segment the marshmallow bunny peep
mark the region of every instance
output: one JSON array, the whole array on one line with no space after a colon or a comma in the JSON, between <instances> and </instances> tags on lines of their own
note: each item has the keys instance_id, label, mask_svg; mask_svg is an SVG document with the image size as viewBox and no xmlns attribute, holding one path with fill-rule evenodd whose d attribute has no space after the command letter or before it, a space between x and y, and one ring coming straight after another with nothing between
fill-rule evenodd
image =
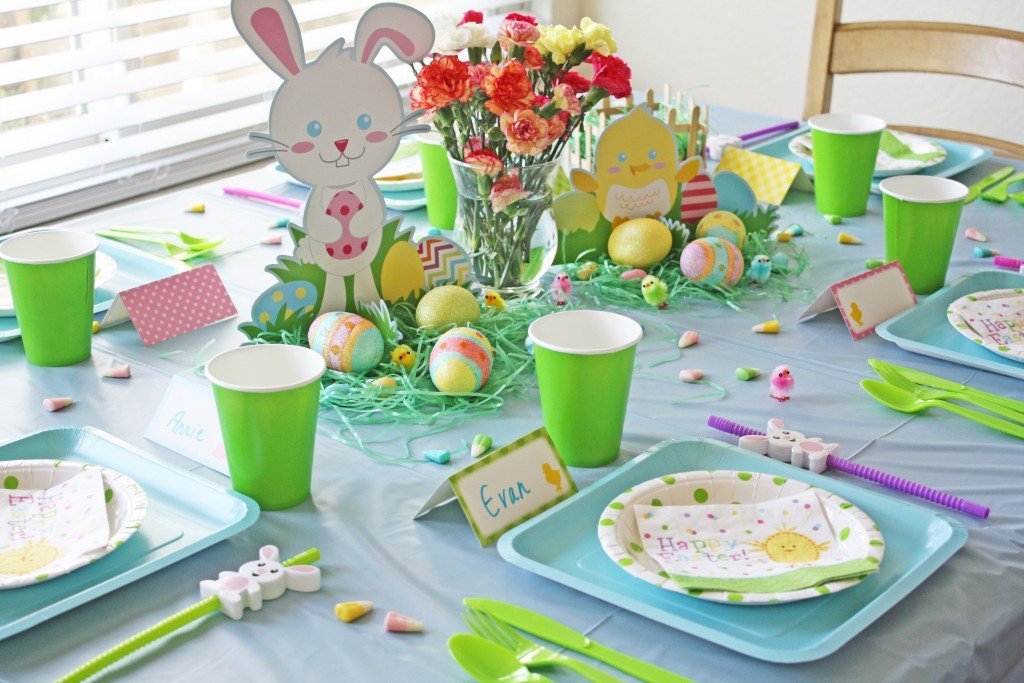
<instances>
[{"instance_id":1,"label":"marshmallow bunny peep","mask_svg":"<svg viewBox=\"0 0 1024 683\"><path fill-rule=\"evenodd\" d=\"M381 230L386 214L383 198L373 178L391 159L403 135L428 129L412 123L422 112L405 113L398 87L384 69L373 63L380 49L387 47L403 62L414 63L428 53L434 41L433 24L420 12L404 5L385 3L370 8L359 21L353 44L347 47L343 38L329 45L315 60L307 64L300 29L290 5L284 0L231 0L232 17L241 36L261 60L283 80L270 109L269 134L250 134L267 145L247 152L247 158L274 156L290 175L311 187L302 219L306 235L298 244L294 255L303 263L314 263L328 274L320 311L345 310L351 301L374 302L382 298L370 267L381 247ZM347 291L346 278L354 284L354 292Z\"/></svg>"},{"instance_id":2,"label":"marshmallow bunny peep","mask_svg":"<svg viewBox=\"0 0 1024 683\"><path fill-rule=\"evenodd\" d=\"M221 572L216 580L204 580L200 582L200 592L203 599L216 595L220 599L222 612L234 620L240 620L246 607L256 612L261 609L263 601L277 599L288 589L300 592L314 592L320 589L321 580L319 568L309 565L283 566L279 560L279 552L276 546L268 545L260 548L258 560L243 564L237 572L227 571Z\"/></svg>"}]
</instances>

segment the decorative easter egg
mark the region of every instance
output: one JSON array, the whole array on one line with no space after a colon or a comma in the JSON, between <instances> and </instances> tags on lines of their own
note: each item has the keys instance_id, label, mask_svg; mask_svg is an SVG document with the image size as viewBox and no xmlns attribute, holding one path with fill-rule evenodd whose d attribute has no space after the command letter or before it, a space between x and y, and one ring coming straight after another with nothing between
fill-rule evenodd
<instances>
[{"instance_id":1,"label":"decorative easter egg","mask_svg":"<svg viewBox=\"0 0 1024 683\"><path fill-rule=\"evenodd\" d=\"M695 238L716 237L724 239L734 244L742 250L746 240L746 229L741 219L730 211L718 210L709 213L702 218L696 227Z\"/></svg>"},{"instance_id":2,"label":"decorative easter egg","mask_svg":"<svg viewBox=\"0 0 1024 683\"><path fill-rule=\"evenodd\" d=\"M405 241L398 241L391 246L386 255L382 267L380 281L380 289L382 298L388 302L395 302L405 299L411 295L418 296L425 288L425 275L420 256L415 245Z\"/></svg>"},{"instance_id":3,"label":"decorative easter egg","mask_svg":"<svg viewBox=\"0 0 1024 683\"><path fill-rule=\"evenodd\" d=\"M302 281L293 281L276 285L262 294L253 305L252 312L252 319L255 324L265 331L269 328L278 329L295 314L306 315L312 313L317 302L317 290L311 283Z\"/></svg>"},{"instance_id":4,"label":"decorative easter egg","mask_svg":"<svg viewBox=\"0 0 1024 683\"><path fill-rule=\"evenodd\" d=\"M475 322L480 318L480 306L475 296L469 291L463 287L455 285L442 285L428 291L421 299L416 308L416 321L418 326L429 329L435 329L450 324L462 325Z\"/></svg>"},{"instance_id":5,"label":"decorative easter egg","mask_svg":"<svg viewBox=\"0 0 1024 683\"><path fill-rule=\"evenodd\" d=\"M680 202L680 217L684 222L696 223L708 213L718 208L718 201L715 186L709 174L701 172L684 185Z\"/></svg>"},{"instance_id":6,"label":"decorative easter egg","mask_svg":"<svg viewBox=\"0 0 1024 683\"><path fill-rule=\"evenodd\" d=\"M683 274L695 283L710 286L734 286L739 282L744 270L744 262L742 254L737 246L726 240L716 237L708 237L695 240L685 247L680 258L680 267Z\"/></svg>"},{"instance_id":7,"label":"decorative easter egg","mask_svg":"<svg viewBox=\"0 0 1024 683\"><path fill-rule=\"evenodd\" d=\"M649 218L635 218L623 222L613 230L608 241L608 252L614 263L641 268L647 268L660 262L668 255L672 245L672 237L670 229L660 221Z\"/></svg>"},{"instance_id":8,"label":"decorative easter egg","mask_svg":"<svg viewBox=\"0 0 1024 683\"><path fill-rule=\"evenodd\" d=\"M417 250L421 261L424 278L424 288L429 290L444 285L459 285L468 281L470 274L470 265L469 258L461 248L451 241L442 237L428 236L418 243Z\"/></svg>"},{"instance_id":9,"label":"decorative easter egg","mask_svg":"<svg viewBox=\"0 0 1024 683\"><path fill-rule=\"evenodd\" d=\"M749 184L738 174L728 171L720 171L715 174L713 180L715 190L717 194L717 208L735 213L749 213L755 211L757 204L756 196Z\"/></svg>"},{"instance_id":10,"label":"decorative easter egg","mask_svg":"<svg viewBox=\"0 0 1024 683\"><path fill-rule=\"evenodd\" d=\"M478 331L467 327L457 327L443 334L436 343L429 357L429 374L434 385L442 392L455 393L469 393L479 390L487 381L491 370L493 357L492 347L484 335Z\"/></svg>"},{"instance_id":11,"label":"decorative easter egg","mask_svg":"<svg viewBox=\"0 0 1024 683\"><path fill-rule=\"evenodd\" d=\"M325 313L316 318L310 327L308 337L310 348L323 356L328 367L336 371L345 372L365 373L374 368L381 362L384 351L384 341L380 332L374 324L358 315L343 311Z\"/></svg>"}]
</instances>

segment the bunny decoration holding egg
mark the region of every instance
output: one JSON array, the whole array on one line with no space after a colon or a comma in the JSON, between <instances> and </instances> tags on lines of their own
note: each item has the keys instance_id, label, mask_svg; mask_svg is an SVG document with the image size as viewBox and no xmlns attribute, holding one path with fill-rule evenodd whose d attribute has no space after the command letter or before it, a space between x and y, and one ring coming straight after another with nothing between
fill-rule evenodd
<instances>
[{"instance_id":1,"label":"bunny decoration holding egg","mask_svg":"<svg viewBox=\"0 0 1024 683\"><path fill-rule=\"evenodd\" d=\"M271 70L283 79L271 105L268 132L249 135L264 145L247 153L247 158L275 157L286 172L311 188L304 209L301 226L290 225L296 244L292 257L283 257L267 269L283 283L268 290L253 306L253 323L242 328L250 336L269 328L307 326L320 311L357 311L359 304L415 298L437 283L461 284L469 270L457 268L462 251L442 238L430 237L430 244L412 245L411 232L398 230L399 220L387 222L383 197L373 177L391 161L402 136L429 129L414 122L423 112L406 113L398 87L385 70L373 62L383 47L409 65L423 58L433 46L434 30L430 20L416 9L388 2L371 7L360 19L351 45L340 37L307 64L299 25L287 0L231 0L231 14L242 39Z\"/></svg>"}]
</instances>

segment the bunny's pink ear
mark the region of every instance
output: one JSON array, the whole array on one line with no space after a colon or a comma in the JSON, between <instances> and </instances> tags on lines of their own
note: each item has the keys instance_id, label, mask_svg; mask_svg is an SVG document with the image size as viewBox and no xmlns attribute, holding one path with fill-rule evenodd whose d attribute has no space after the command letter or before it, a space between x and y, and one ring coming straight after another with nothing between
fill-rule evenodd
<instances>
[{"instance_id":1,"label":"bunny's pink ear","mask_svg":"<svg viewBox=\"0 0 1024 683\"><path fill-rule=\"evenodd\" d=\"M768 423L768 430L782 430L784 426L783 420L776 418L771 418Z\"/></svg>"},{"instance_id":2,"label":"bunny's pink ear","mask_svg":"<svg viewBox=\"0 0 1024 683\"><path fill-rule=\"evenodd\" d=\"M259 553L260 560L266 561L277 562L279 558L279 551L277 547L272 545L268 545L260 548Z\"/></svg>"},{"instance_id":3,"label":"bunny's pink ear","mask_svg":"<svg viewBox=\"0 0 1024 683\"><path fill-rule=\"evenodd\" d=\"M239 33L254 52L270 69L286 80L297 74L306 65L300 30L290 4L285 0L232 0L231 5L232 18Z\"/></svg>"},{"instance_id":4,"label":"bunny's pink ear","mask_svg":"<svg viewBox=\"0 0 1024 683\"><path fill-rule=\"evenodd\" d=\"M403 62L412 63L421 59L428 53L434 43L434 31L432 23L424 14L410 7L393 3L384 3L373 6L365 12L357 27L353 57L366 64L372 62L379 51L386 46Z\"/></svg>"}]
</instances>

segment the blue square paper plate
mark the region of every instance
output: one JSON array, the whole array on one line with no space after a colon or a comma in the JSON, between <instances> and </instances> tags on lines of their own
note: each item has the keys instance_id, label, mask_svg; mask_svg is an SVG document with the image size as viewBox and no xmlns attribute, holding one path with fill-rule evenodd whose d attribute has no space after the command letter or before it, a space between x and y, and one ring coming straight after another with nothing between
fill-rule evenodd
<instances>
[{"instance_id":1,"label":"blue square paper plate","mask_svg":"<svg viewBox=\"0 0 1024 683\"><path fill-rule=\"evenodd\" d=\"M248 497L223 490L184 471L162 465L125 443L95 428L70 426L39 431L0 446L0 461L28 459L63 459L96 464L128 475L142 487L148 498L148 513L137 532L118 549L88 565L70 573L38 584L0 592L0 641L143 577L229 537L253 524L259 516L259 507Z\"/></svg>"},{"instance_id":2,"label":"blue square paper plate","mask_svg":"<svg viewBox=\"0 0 1024 683\"><path fill-rule=\"evenodd\" d=\"M693 438L663 442L574 496L504 535L497 545L502 556L512 564L677 629L755 658L774 662L791 663L810 661L829 655L867 627L932 574L967 541L967 531L962 524L948 516L905 501L808 471L713 440ZM885 555L877 574L842 592L792 603L756 606L714 603L659 588L627 573L606 556L598 541L597 520L609 502L627 488L659 476L683 471L724 469L766 473L799 480L835 493L859 507L875 521L885 539Z\"/></svg>"},{"instance_id":3,"label":"blue square paper plate","mask_svg":"<svg viewBox=\"0 0 1024 683\"><path fill-rule=\"evenodd\" d=\"M990 270L974 274L936 292L914 307L878 326L875 331L880 337L893 342L905 350L1024 380L1024 364L991 352L959 333L948 321L946 311L950 304L963 296L985 290L1024 288L1024 275L1004 270Z\"/></svg>"}]
</instances>

